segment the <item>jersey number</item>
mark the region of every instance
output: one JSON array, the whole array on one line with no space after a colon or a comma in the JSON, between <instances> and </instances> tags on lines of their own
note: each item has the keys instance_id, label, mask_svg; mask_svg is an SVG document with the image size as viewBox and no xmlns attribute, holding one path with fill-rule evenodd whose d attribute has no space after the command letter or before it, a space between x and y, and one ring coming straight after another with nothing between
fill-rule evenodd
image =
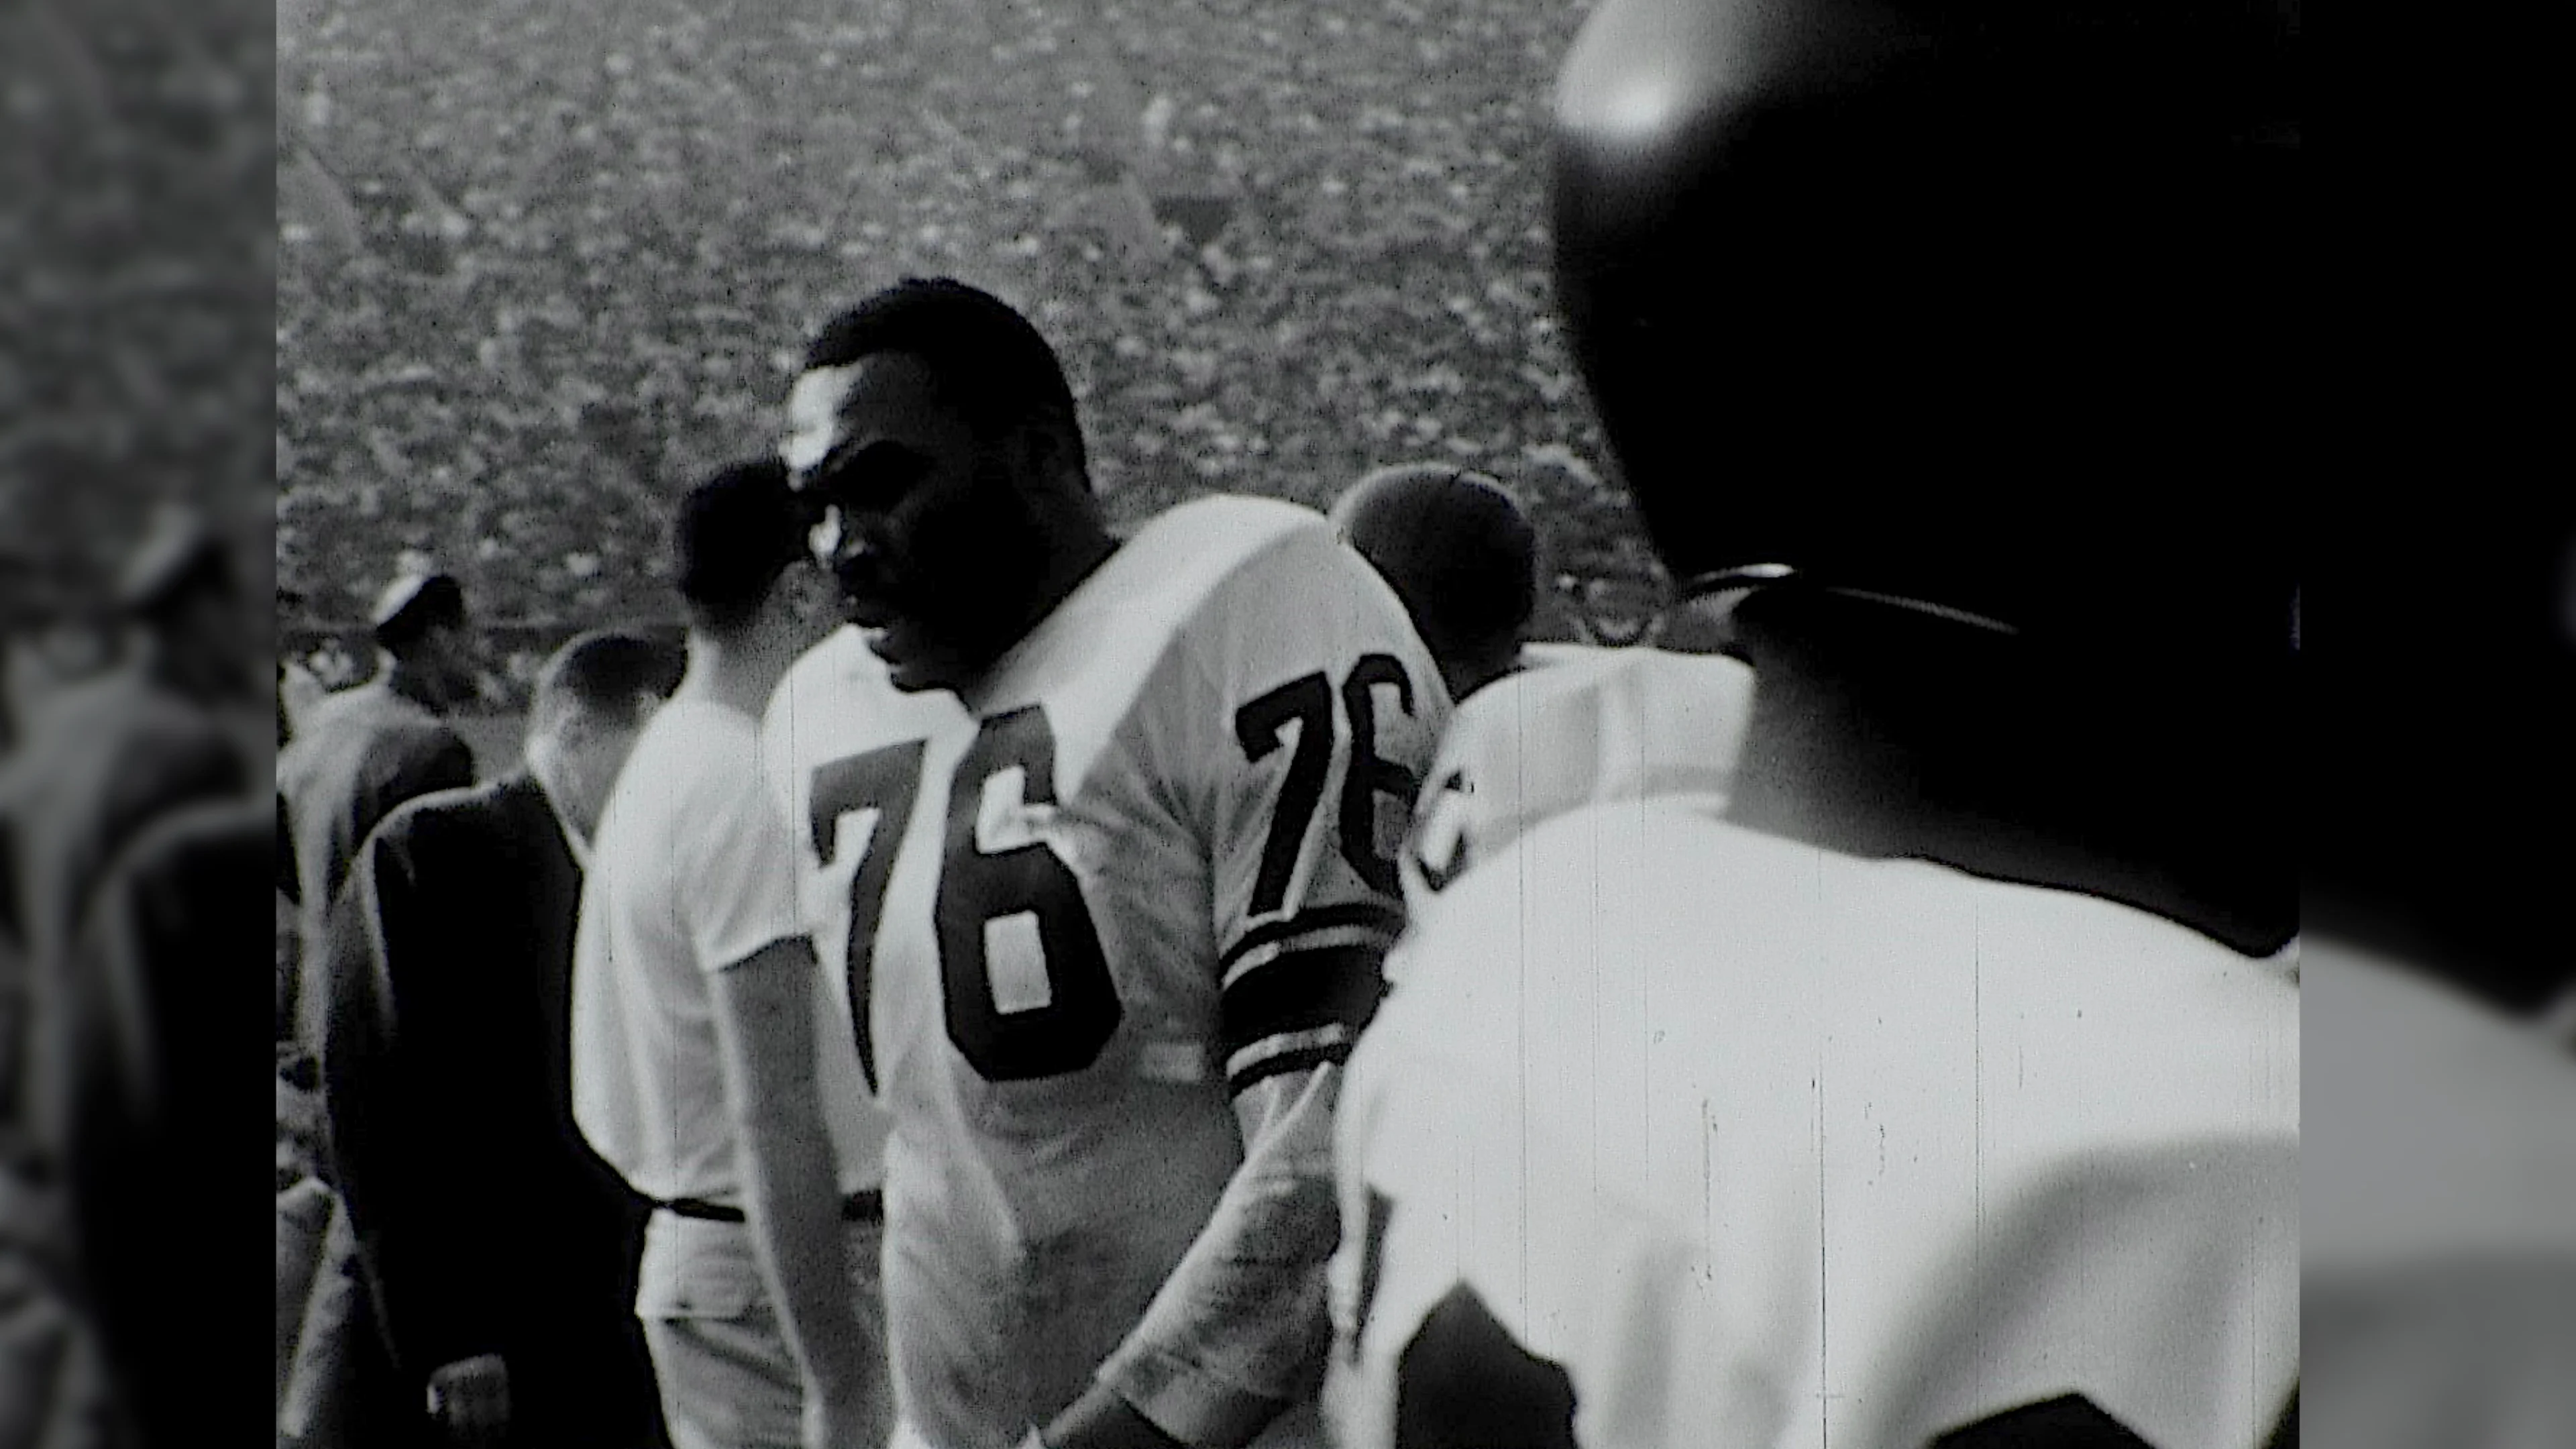
<instances>
[{"instance_id":1,"label":"jersey number","mask_svg":"<svg viewBox=\"0 0 2576 1449\"><path fill-rule=\"evenodd\" d=\"M2052 1449L2152 1449L2148 1442L2082 1395L2069 1394L2009 1410L1935 1438L1928 1449Z\"/></svg>"},{"instance_id":2,"label":"jersey number","mask_svg":"<svg viewBox=\"0 0 2576 1449\"><path fill-rule=\"evenodd\" d=\"M948 1036L961 1054L989 1081L1019 1081L1077 1071L1094 1062L1118 1026L1121 1010L1094 923L1071 870L1042 839L987 840L979 827L988 791L1017 788L1018 800L1000 799L999 818L1018 807L1054 805L1054 737L1042 707L1033 705L987 720L953 772L934 910ZM865 853L852 877L846 973L858 1054L872 1090L877 1083L869 1010L875 940L895 857L917 803L927 742L916 740L827 763L814 772L810 822L818 858L831 862L839 819L858 810L876 813Z\"/></svg>"},{"instance_id":3,"label":"jersey number","mask_svg":"<svg viewBox=\"0 0 2576 1449\"><path fill-rule=\"evenodd\" d=\"M1335 692L1325 674L1318 672L1299 677L1241 706L1235 717L1235 735L1248 761L1259 762L1280 747L1287 725L1298 724L1296 740L1257 871L1249 913L1254 919L1281 909L1305 838L1322 797L1334 738ZM1375 848L1376 796L1389 795L1410 806L1419 784L1410 769L1377 755L1376 689L1394 689L1398 706L1409 717L1415 710L1411 682L1398 659L1374 652L1359 659L1339 690L1340 705L1350 725L1352 756L1339 801L1338 832L1342 854L1365 883L1390 895L1398 889L1395 863Z\"/></svg>"}]
</instances>

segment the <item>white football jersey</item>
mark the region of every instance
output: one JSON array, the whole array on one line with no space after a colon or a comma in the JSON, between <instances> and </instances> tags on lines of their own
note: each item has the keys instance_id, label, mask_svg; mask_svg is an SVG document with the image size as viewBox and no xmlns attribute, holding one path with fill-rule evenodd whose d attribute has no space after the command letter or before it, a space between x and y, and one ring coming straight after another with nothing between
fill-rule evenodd
<instances>
[{"instance_id":1,"label":"white football jersey","mask_svg":"<svg viewBox=\"0 0 2576 1449\"><path fill-rule=\"evenodd\" d=\"M2026 1443L2260 1449L2292 1395L2298 1367L2298 997L2288 959L2249 960L2164 919L2086 896L1992 882L1929 863L1861 860L1745 830L1693 801L1645 800L1590 807L1534 828L1449 886L1388 963L1397 985L1350 1064L1338 1129L1345 1230L1331 1280L1338 1336L1326 1405L1345 1449L1452 1444L1916 1449Z\"/></svg>"},{"instance_id":2,"label":"white football jersey","mask_svg":"<svg viewBox=\"0 0 2576 1449\"><path fill-rule=\"evenodd\" d=\"M1133 537L1001 662L971 697L899 694L852 630L800 660L773 703L765 743L808 826L805 892L819 952L853 1012L853 1040L896 1120L888 1158L887 1293L898 1391L909 1424L941 1449L1010 1444L1073 1399L1138 1330L1246 1158L1235 1102L1255 1085L1342 1060L1381 992L1380 957L1401 926L1397 854L1448 700L1397 599L1311 510L1231 497L1173 509ZM1311 1272L1306 1393L1323 1355L1321 1246L1302 1270L1283 1244L1277 1272ZM1163 1361L1267 1376L1212 1349L1162 1344ZM1318 1131L1311 1170L1321 1193L1327 1143ZM1224 1318L1222 1304L1172 1313ZM1259 1329L1293 1340L1297 1324Z\"/></svg>"},{"instance_id":3,"label":"white football jersey","mask_svg":"<svg viewBox=\"0 0 2576 1449\"><path fill-rule=\"evenodd\" d=\"M1429 775L1405 858L1406 899L1415 910L1469 866L1500 851L1525 829L1587 804L1661 796L1694 796L1713 802L1725 799L1750 715L1753 685L1750 667L1729 657L1677 654L1655 649L1532 643L1523 652L1525 668L1485 686L1456 708Z\"/></svg>"}]
</instances>

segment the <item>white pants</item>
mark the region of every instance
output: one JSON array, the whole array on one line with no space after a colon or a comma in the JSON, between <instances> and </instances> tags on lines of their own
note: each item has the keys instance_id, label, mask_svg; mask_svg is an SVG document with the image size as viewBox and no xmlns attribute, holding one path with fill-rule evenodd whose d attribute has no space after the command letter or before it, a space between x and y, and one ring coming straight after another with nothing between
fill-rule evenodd
<instances>
[{"instance_id":1,"label":"white pants","mask_svg":"<svg viewBox=\"0 0 2576 1449\"><path fill-rule=\"evenodd\" d=\"M655 1214L647 1228L636 1309L644 1328L673 1449L802 1449L803 1388L800 1374L760 1274L748 1226ZM878 1284L882 1224L850 1223L856 1311L883 1335L882 1294ZM891 1390L881 1375L878 1425L891 1422Z\"/></svg>"}]
</instances>

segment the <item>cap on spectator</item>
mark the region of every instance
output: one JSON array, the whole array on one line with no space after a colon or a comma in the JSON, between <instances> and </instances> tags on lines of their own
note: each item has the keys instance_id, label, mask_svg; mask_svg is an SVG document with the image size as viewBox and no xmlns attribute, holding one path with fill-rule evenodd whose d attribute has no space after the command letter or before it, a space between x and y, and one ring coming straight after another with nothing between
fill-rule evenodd
<instances>
[{"instance_id":1,"label":"cap on spectator","mask_svg":"<svg viewBox=\"0 0 2576 1449\"><path fill-rule=\"evenodd\" d=\"M170 505L158 511L143 540L128 561L117 585L117 603L131 614L150 614L197 586L228 580L229 561L223 541L197 511L184 505Z\"/></svg>"},{"instance_id":2,"label":"cap on spectator","mask_svg":"<svg viewBox=\"0 0 2576 1449\"><path fill-rule=\"evenodd\" d=\"M396 578L379 596L369 617L377 644L389 649L401 649L437 626L463 624L466 612L462 587L452 575L435 570L406 573Z\"/></svg>"}]
</instances>

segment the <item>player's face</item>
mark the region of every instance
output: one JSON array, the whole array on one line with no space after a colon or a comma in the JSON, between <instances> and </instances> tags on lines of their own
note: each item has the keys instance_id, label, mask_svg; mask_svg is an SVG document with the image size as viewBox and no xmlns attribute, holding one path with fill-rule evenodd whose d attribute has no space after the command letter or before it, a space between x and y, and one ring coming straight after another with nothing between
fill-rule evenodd
<instances>
[{"instance_id":1,"label":"player's face","mask_svg":"<svg viewBox=\"0 0 2576 1449\"><path fill-rule=\"evenodd\" d=\"M1615 577L1591 579L1584 587L1585 622L1597 643L1617 647L1628 647L1650 642L1659 619L1658 601L1650 581Z\"/></svg>"},{"instance_id":2,"label":"player's face","mask_svg":"<svg viewBox=\"0 0 2576 1449\"><path fill-rule=\"evenodd\" d=\"M1027 629L1027 592L1043 572L1047 544L1016 476L1017 452L1009 442L979 438L937 390L922 362L904 354L877 354L846 367L817 370L800 378L790 398L790 435L783 451L800 490L816 507L813 554L838 585L844 617L865 632L869 648L888 664L893 683L907 691L971 687Z\"/></svg>"},{"instance_id":3,"label":"player's face","mask_svg":"<svg viewBox=\"0 0 2576 1449\"><path fill-rule=\"evenodd\" d=\"M830 635L841 623L837 587L813 560L799 560L782 573L776 595L781 621L792 650L799 652Z\"/></svg>"}]
</instances>

